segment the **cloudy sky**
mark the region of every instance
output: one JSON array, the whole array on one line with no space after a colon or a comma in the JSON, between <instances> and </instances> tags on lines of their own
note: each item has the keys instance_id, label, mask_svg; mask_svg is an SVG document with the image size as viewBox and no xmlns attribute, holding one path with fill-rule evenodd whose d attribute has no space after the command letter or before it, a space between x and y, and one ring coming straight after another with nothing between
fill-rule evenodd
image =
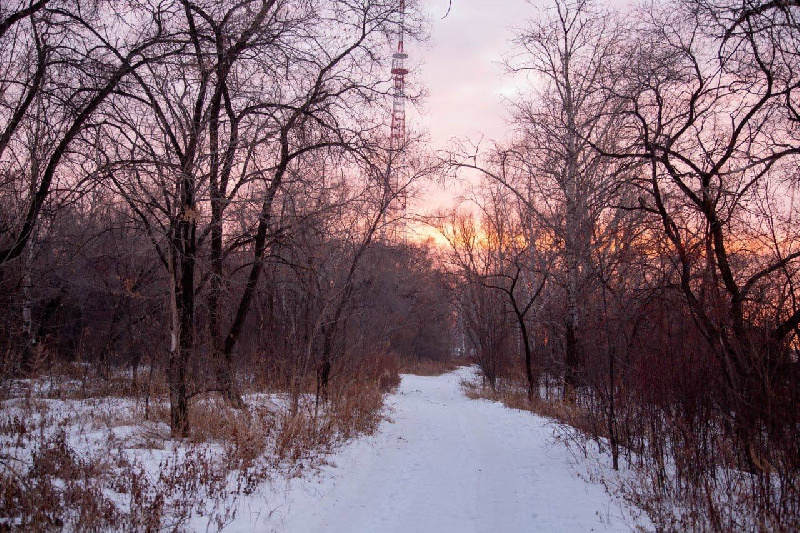
<instances>
[{"instance_id":1,"label":"cloudy sky","mask_svg":"<svg viewBox=\"0 0 800 533\"><path fill-rule=\"evenodd\" d=\"M410 128L429 131L434 148L443 148L452 137L478 139L481 135L493 139L502 139L505 134L505 108L502 102L504 96L511 96L515 90L514 79L504 73L500 61L511 49L509 41L514 34L514 28L524 26L526 20L535 13L536 7L523 0L453 0L452 7L446 18L442 19L448 8L448 0L428 0L425 9L429 17L430 41L409 47L411 67L410 83L426 86L428 94L418 113L409 108L406 115ZM452 183L446 190L432 190L427 196L425 204L433 208L452 204L452 199L461 193L462 187Z\"/></svg>"}]
</instances>

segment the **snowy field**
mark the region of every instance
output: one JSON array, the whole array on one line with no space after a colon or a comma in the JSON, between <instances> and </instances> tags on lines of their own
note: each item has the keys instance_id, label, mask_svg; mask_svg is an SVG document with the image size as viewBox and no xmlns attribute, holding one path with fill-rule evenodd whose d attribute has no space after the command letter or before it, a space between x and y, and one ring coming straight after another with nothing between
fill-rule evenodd
<instances>
[{"instance_id":1,"label":"snowy field","mask_svg":"<svg viewBox=\"0 0 800 533\"><path fill-rule=\"evenodd\" d=\"M132 400L112 397L86 400L18 398L2 402L0 464L13 473L33 468L20 482L40 498L52 491L94 499L97 508L126 530L137 531L171 524L180 531L281 532L297 533L420 532L550 532L629 531L637 526L600 485L585 481L601 470L606 479L614 479L604 458L586 460L554 436L555 424L529 412L510 409L500 403L466 398L461 381L475 379L474 369L463 368L434 378L405 374L396 392L385 397L384 419L373 434L349 440L343 435L322 446L287 432L284 401L276 395L247 395L250 411L238 419L219 418L196 427L240 434L233 442L210 438L203 442L173 441L164 422L145 422L139 405ZM40 521L53 523L79 512L54 505ZM63 524L84 524L83 513ZM231 417L221 409L209 409L205 412ZM0 525L20 525L14 518Z\"/></svg>"},{"instance_id":2,"label":"snowy field","mask_svg":"<svg viewBox=\"0 0 800 533\"><path fill-rule=\"evenodd\" d=\"M512 410L494 402L466 398L459 383L473 374L468 368L438 377L404 375L398 391L387 400L391 419L383 422L375 435L351 442L329 459L331 463L309 478L291 480L285 485L242 500L236 520L227 526L225 531L326 532L494 532L536 531L549 532L629 531L636 526L622 519L620 509L601 486L585 482L579 474L586 473L564 444L554 441L551 422L530 413Z\"/></svg>"}]
</instances>

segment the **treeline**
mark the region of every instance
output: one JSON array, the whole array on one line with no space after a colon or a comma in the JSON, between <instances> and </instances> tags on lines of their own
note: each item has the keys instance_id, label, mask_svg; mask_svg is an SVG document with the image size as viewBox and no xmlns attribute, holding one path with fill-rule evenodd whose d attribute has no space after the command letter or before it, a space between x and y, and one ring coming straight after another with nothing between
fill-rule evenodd
<instances>
[{"instance_id":1,"label":"treeline","mask_svg":"<svg viewBox=\"0 0 800 533\"><path fill-rule=\"evenodd\" d=\"M100 375L130 365L135 387L140 367L168 381L171 431L177 438L189 435L188 400L201 394L221 394L233 407L243 407L241 386L251 383L326 399L331 382L352 382L365 369L396 369L389 357L447 357L440 335L450 327L442 279L425 248L389 239L402 212L393 207L431 172L411 137L402 150L389 146L390 54L401 16L401 2L333 0L309 3L291 0L197 1L28 0L4 2L0 8L0 252L0 349L4 381L50 369L65 361L81 361ZM421 29L413 16L406 17L406 34L412 37Z\"/></svg>"},{"instance_id":2,"label":"treeline","mask_svg":"<svg viewBox=\"0 0 800 533\"><path fill-rule=\"evenodd\" d=\"M594 439L615 467L631 468L617 488L623 497L644 509L658 530L796 530L800 525L800 372L798 353L800 240L797 203L800 136L800 9L795 2L665 0L615 13L591 1L555 1L517 35L508 69L530 80L530 89L511 104L513 140L485 149L456 145L446 159L454 174L481 173L483 180L472 196L471 207L443 215L438 222L450 245L449 260L464 282L458 300L465 347L476 359L488 386L498 395L564 419Z\"/></svg>"}]
</instances>

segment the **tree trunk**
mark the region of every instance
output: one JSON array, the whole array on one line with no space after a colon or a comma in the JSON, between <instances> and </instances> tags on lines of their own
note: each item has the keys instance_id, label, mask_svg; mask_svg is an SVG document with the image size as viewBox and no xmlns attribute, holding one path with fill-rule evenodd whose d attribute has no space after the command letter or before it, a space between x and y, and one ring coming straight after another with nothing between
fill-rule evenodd
<instances>
[{"instance_id":1,"label":"tree trunk","mask_svg":"<svg viewBox=\"0 0 800 533\"><path fill-rule=\"evenodd\" d=\"M170 257L173 263L172 290L172 341L168 372L170 403L170 424L172 437L185 439L189 434L187 378L187 368L194 346L194 316L195 294L194 280L196 244L196 223L193 198L193 192L188 190L192 185L185 180L182 195L184 199L182 212L174 234L173 252Z\"/></svg>"},{"instance_id":2,"label":"tree trunk","mask_svg":"<svg viewBox=\"0 0 800 533\"><path fill-rule=\"evenodd\" d=\"M34 247L32 242L28 247L25 257L22 290L22 310L23 330L24 340L25 344L23 348L20 364L20 371L25 375L29 374L33 369L34 350L36 342L36 337L33 326L32 311L32 272L34 260Z\"/></svg>"},{"instance_id":3,"label":"tree trunk","mask_svg":"<svg viewBox=\"0 0 800 533\"><path fill-rule=\"evenodd\" d=\"M577 383L578 362L579 358L578 352L577 331L577 302L573 291L568 288L567 297L568 316L567 317L565 337L565 356L564 379L564 391L563 393L565 401L574 402Z\"/></svg>"},{"instance_id":4,"label":"tree trunk","mask_svg":"<svg viewBox=\"0 0 800 533\"><path fill-rule=\"evenodd\" d=\"M525 360L526 377L528 385L527 397L529 403L533 403L534 395L538 396L537 385L533 370L532 355L532 350L524 315L520 310L516 302L512 296L512 303L518 322L520 329L520 333L522 337Z\"/></svg>"}]
</instances>

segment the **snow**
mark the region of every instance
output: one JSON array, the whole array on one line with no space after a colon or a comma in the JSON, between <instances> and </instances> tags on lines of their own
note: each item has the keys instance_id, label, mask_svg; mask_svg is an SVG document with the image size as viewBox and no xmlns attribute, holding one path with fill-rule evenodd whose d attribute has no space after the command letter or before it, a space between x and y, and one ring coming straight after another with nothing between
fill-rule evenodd
<instances>
[{"instance_id":1,"label":"snow","mask_svg":"<svg viewBox=\"0 0 800 533\"><path fill-rule=\"evenodd\" d=\"M512 410L496 402L468 399L461 390L461 381L472 376L472 369L461 369L457 372L435 377L404 375L398 391L387 400L391 415L373 436L355 440L339 450L315 476L287 481L286 485L253 495L240 502L238 516L224 531L347 532L389 532L602 531L629 531L632 527L620 518L620 509L602 487L584 481L586 473L564 444L554 440L552 422L528 412Z\"/></svg>"},{"instance_id":2,"label":"snow","mask_svg":"<svg viewBox=\"0 0 800 533\"><path fill-rule=\"evenodd\" d=\"M264 465L271 474L249 493L234 489L240 477L233 475L191 495L195 504L180 530L215 531L222 525L227 532L401 532L629 531L634 525L652 530L652 526L628 523L620 516L633 516L609 496L603 486L584 481L591 478L614 476L604 458L575 456L568 446L554 436L555 423L528 412L509 409L500 403L466 398L461 381L475 379L475 369L464 368L452 373L434 377L404 375L397 391L386 398L386 418L373 435L359 437L337 446L329 456L320 450L284 469L268 460ZM178 475L186 453L198 457L198 466L225 458L225 447L215 442L193 444L171 441L167 424L144 421L139 404L132 400L111 397L100 400L12 399L1 403L5 421L24 420L28 430L17 441L13 436L0 437L0 451L16 461L29 462L39 434L52 436L62 428L78 458L116 458L124 464L130 460L155 483L163 473ZM250 395L247 401L279 411L285 399L274 395ZM105 494L124 509L129 496L112 492Z\"/></svg>"}]
</instances>

